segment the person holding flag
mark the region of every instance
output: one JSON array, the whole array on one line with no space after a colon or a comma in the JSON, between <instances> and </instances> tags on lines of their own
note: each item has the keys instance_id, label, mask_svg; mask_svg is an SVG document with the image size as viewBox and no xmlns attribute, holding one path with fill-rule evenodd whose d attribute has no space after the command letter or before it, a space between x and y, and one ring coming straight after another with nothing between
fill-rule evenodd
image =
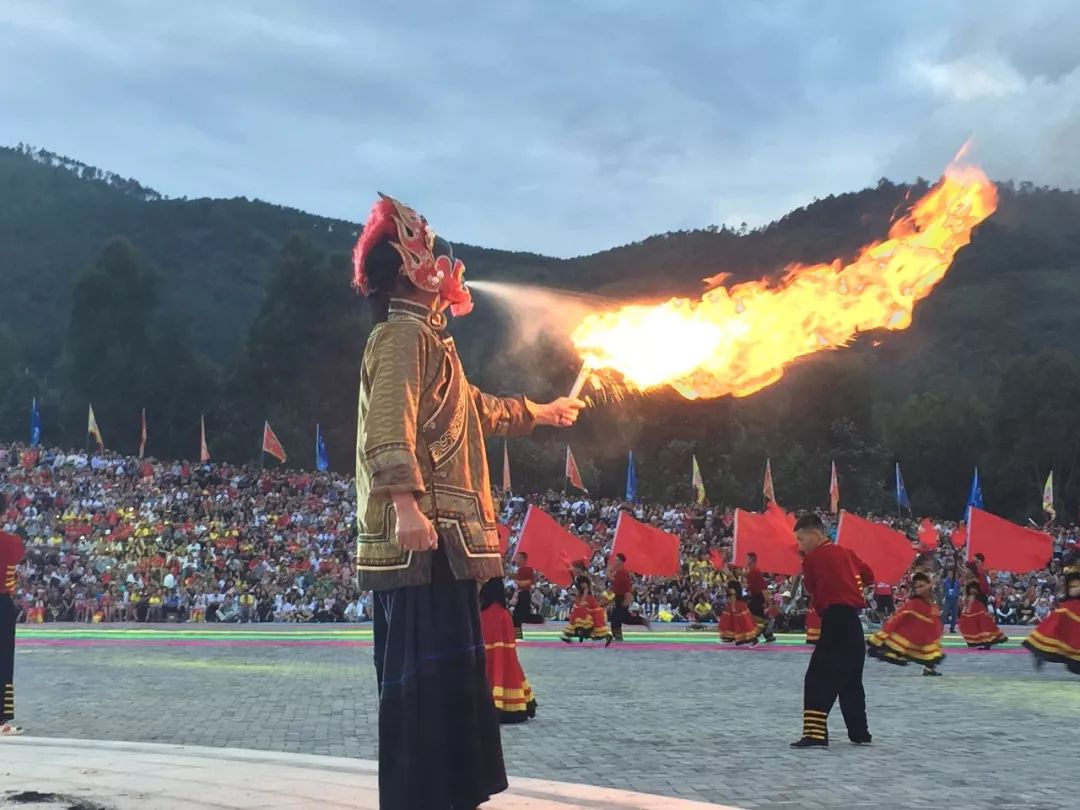
<instances>
[{"instance_id":1,"label":"person holding flag","mask_svg":"<svg viewBox=\"0 0 1080 810\"><path fill-rule=\"evenodd\" d=\"M513 622L514 632L517 639L523 639L523 624L528 623L532 624L543 623L543 619L533 612L532 599L532 590L536 583L536 574L533 568L528 565L528 556L526 552L520 550L515 557L516 569L514 575L514 579L517 591L513 612Z\"/></svg>"},{"instance_id":2,"label":"person holding flag","mask_svg":"<svg viewBox=\"0 0 1080 810\"><path fill-rule=\"evenodd\" d=\"M745 574L747 589L749 596L747 604L749 612L754 616L758 629L758 634L763 635L765 642L772 642L776 640L772 630L772 623L766 614L766 600L765 595L767 588L766 580L759 569L757 554L753 552L747 552L747 565Z\"/></svg>"},{"instance_id":3,"label":"person holding flag","mask_svg":"<svg viewBox=\"0 0 1080 810\"><path fill-rule=\"evenodd\" d=\"M447 314L464 317L473 307L470 293L463 281L465 267L415 210L381 194L368 218L354 250L354 284L369 301L375 325L364 348L360 382L356 458L358 587L374 592L374 657L379 696L378 742L380 810L474 808L508 788L499 733L499 717L488 685L477 586L504 574L484 439L525 435L537 426L570 427L585 403L566 397L541 406L523 397L494 397L470 385L447 327Z\"/></svg>"},{"instance_id":4,"label":"person holding flag","mask_svg":"<svg viewBox=\"0 0 1080 810\"><path fill-rule=\"evenodd\" d=\"M629 609L633 601L633 584L630 572L626 567L627 556L620 552L612 557L609 568L609 582L613 598L611 610L611 629L616 641L623 641L622 627L626 624L640 626L651 629L650 622L644 616L631 614Z\"/></svg>"}]
</instances>

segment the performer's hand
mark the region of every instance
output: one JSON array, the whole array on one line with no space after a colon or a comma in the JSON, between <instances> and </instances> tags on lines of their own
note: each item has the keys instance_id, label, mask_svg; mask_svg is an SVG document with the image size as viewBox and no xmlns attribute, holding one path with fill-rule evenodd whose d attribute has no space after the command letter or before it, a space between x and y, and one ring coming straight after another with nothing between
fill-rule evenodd
<instances>
[{"instance_id":1,"label":"performer's hand","mask_svg":"<svg viewBox=\"0 0 1080 810\"><path fill-rule=\"evenodd\" d=\"M543 405L536 405L534 411L534 419L538 425L557 427L569 427L575 423L581 410L585 407L585 403L579 399L567 397L563 397Z\"/></svg>"},{"instance_id":2,"label":"performer's hand","mask_svg":"<svg viewBox=\"0 0 1080 810\"><path fill-rule=\"evenodd\" d=\"M393 496L396 515L396 540L403 550L412 551L428 551L438 547L438 535L432 523L420 509L415 496L409 492Z\"/></svg>"}]
</instances>

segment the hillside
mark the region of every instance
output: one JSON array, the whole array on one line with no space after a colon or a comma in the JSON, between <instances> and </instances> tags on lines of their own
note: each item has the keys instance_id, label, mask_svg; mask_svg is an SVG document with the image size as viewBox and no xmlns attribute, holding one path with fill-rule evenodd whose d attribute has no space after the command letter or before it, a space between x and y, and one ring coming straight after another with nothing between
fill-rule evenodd
<instances>
[{"instance_id":1,"label":"hillside","mask_svg":"<svg viewBox=\"0 0 1080 810\"><path fill-rule=\"evenodd\" d=\"M348 468L355 366L367 328L362 304L347 292L347 255L357 225L250 200L170 200L136 183L49 153L0 148L0 382L10 379L0 403L0 439L23 435L25 393L60 400L52 423L77 443L86 404L69 404L93 395L100 420L128 427L132 398L170 397L169 452L189 446L200 409L218 410L226 456L252 443L231 432L270 413L298 443L317 418L330 426L335 464ZM1077 354L1080 332L1080 193L1002 184L999 211L978 230L938 289L918 307L909 331L861 337L851 348L803 363L771 389L747 400L689 404L664 393L589 414L572 438L591 474L609 491L619 491L624 451L632 445L642 459L672 470L678 482L643 483L643 491L685 496L681 457L696 446L710 485L734 501L752 499L759 461L768 453L790 486L792 505L820 501L814 469L847 451L863 503L887 501L883 457L913 458L908 487L945 503L961 498L971 464L996 466L1009 483L986 484L1015 510L1032 509L1037 481L1052 465L1071 510L1080 494L1080 398L1064 395L1080 387ZM655 297L698 292L701 278L728 271L737 280L773 275L790 262L829 261L883 235L898 206L923 190L882 181L875 187L816 201L757 231L716 228L666 234L572 261L458 245L471 277L535 283L620 297ZM89 267L101 268L102 248L117 235L128 240L135 256L114 252L112 262L145 264L155 308L142 329L158 354L115 361L112 380L174 372L126 399L98 405L119 384L72 366L111 354L112 343L83 353L69 336L74 290ZM574 375L574 357L558 342L519 357L499 310L484 305L455 327L472 378L489 388L556 394ZM542 439L519 446L523 466L535 485L558 484L558 448ZM201 385L198 397L171 392L182 372ZM80 320L90 336L107 329L111 321ZM110 317L124 322L132 311L120 308Z\"/></svg>"}]
</instances>

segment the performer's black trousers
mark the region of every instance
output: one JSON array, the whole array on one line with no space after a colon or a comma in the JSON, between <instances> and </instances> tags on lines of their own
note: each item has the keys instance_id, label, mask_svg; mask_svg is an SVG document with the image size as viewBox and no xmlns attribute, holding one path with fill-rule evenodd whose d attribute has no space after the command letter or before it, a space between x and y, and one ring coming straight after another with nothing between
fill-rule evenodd
<instances>
[{"instance_id":1,"label":"performer's black trousers","mask_svg":"<svg viewBox=\"0 0 1080 810\"><path fill-rule=\"evenodd\" d=\"M431 553L431 584L376 592L374 600L374 652L379 691L379 810L471 810L507 788L500 736L499 718L486 677L484 640L481 632L477 583L472 580L455 580L442 547Z\"/></svg>"},{"instance_id":2,"label":"performer's black trousers","mask_svg":"<svg viewBox=\"0 0 1080 810\"><path fill-rule=\"evenodd\" d=\"M821 636L813 651L804 682L803 737L828 740L827 717L837 697L850 739L860 741L869 739L862 677L865 659L866 641L857 610L853 607L834 605L826 609L821 618Z\"/></svg>"},{"instance_id":3,"label":"performer's black trousers","mask_svg":"<svg viewBox=\"0 0 1080 810\"><path fill-rule=\"evenodd\" d=\"M610 614L610 623L613 636L617 639L622 639L622 627L624 624L645 626L646 622L642 615L635 616L630 613L627 603L629 600L629 594L616 594L614 600Z\"/></svg>"},{"instance_id":4,"label":"performer's black trousers","mask_svg":"<svg viewBox=\"0 0 1080 810\"><path fill-rule=\"evenodd\" d=\"M14 662L16 619L17 613L11 597L5 594L0 594L0 724L4 724L14 718Z\"/></svg>"},{"instance_id":5,"label":"performer's black trousers","mask_svg":"<svg viewBox=\"0 0 1080 810\"><path fill-rule=\"evenodd\" d=\"M747 604L749 611L756 619L759 627L759 631L767 637L771 637L773 633L772 622L766 617L766 603L764 595L761 593L750 594Z\"/></svg>"},{"instance_id":6,"label":"performer's black trousers","mask_svg":"<svg viewBox=\"0 0 1080 810\"><path fill-rule=\"evenodd\" d=\"M512 614L513 624L516 628L521 628L523 624L535 624L544 622L542 617L537 615L532 612L532 605L531 592L523 592L519 591Z\"/></svg>"}]
</instances>

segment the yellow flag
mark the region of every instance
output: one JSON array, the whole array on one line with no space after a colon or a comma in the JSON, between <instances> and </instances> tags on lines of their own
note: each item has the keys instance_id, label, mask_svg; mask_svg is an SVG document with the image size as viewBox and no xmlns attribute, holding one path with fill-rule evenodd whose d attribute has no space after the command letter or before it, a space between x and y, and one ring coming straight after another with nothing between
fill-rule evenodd
<instances>
[{"instance_id":1,"label":"yellow flag","mask_svg":"<svg viewBox=\"0 0 1080 810\"><path fill-rule=\"evenodd\" d=\"M692 455L692 485L694 489L697 503L702 506L706 501L706 494L700 469L696 459L696 455Z\"/></svg>"},{"instance_id":2,"label":"yellow flag","mask_svg":"<svg viewBox=\"0 0 1080 810\"><path fill-rule=\"evenodd\" d=\"M89 405L88 422L88 434L95 439L100 451L104 451L104 445L102 435L97 423L93 409L91 404Z\"/></svg>"},{"instance_id":3,"label":"yellow flag","mask_svg":"<svg viewBox=\"0 0 1080 810\"><path fill-rule=\"evenodd\" d=\"M1052 520L1056 519L1056 512L1054 507L1053 474L1051 470L1045 484L1043 494L1043 510L1049 515Z\"/></svg>"}]
</instances>

